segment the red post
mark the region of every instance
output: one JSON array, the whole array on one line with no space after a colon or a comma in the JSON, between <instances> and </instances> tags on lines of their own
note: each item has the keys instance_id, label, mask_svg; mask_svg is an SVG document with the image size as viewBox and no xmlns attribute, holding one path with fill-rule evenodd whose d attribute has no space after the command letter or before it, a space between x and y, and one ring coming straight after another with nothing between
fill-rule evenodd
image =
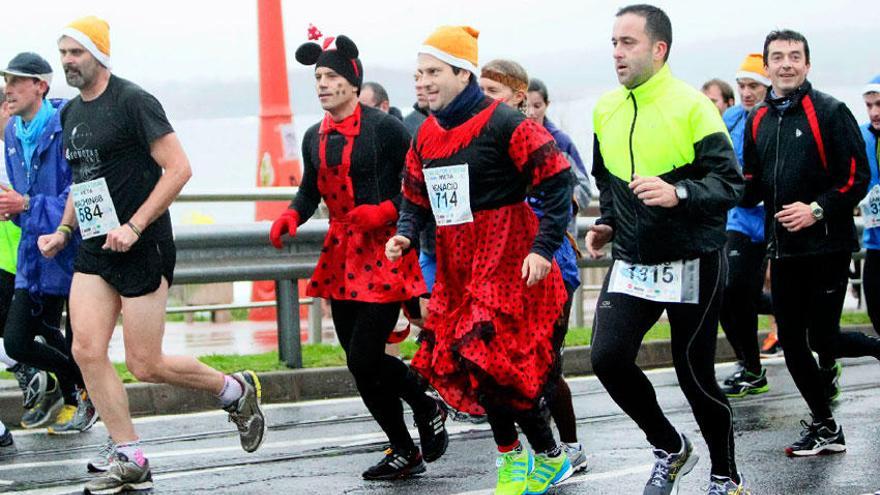
<instances>
[{"instance_id":1,"label":"red post","mask_svg":"<svg viewBox=\"0 0 880 495\"><path fill-rule=\"evenodd\" d=\"M299 144L294 130L289 97L283 22L281 8L281 0L257 0L259 45L260 103L260 130L256 180L257 187L297 186L300 182L302 172L299 160ZM256 202L255 220L273 220L288 206L287 202ZM254 282L251 300L258 301L275 300L274 282ZM274 308L258 308L250 311L250 320L275 320Z\"/></svg>"}]
</instances>

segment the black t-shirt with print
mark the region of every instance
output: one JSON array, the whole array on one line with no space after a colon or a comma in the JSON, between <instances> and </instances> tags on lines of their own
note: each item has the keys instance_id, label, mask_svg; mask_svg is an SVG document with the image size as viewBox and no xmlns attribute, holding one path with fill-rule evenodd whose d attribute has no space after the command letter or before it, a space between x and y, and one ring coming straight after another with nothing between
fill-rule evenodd
<instances>
[{"instance_id":1,"label":"black t-shirt with print","mask_svg":"<svg viewBox=\"0 0 880 495\"><path fill-rule=\"evenodd\" d=\"M61 115L65 156L72 169L74 183L81 183L104 177L121 226L129 221L151 194L162 174L162 169L150 155L150 145L157 139L174 131L157 99L130 81L111 75L107 88L97 99L86 102L78 95L63 108ZM172 238L170 215L167 210L143 231L142 240L160 240ZM99 236L84 241L82 247L93 252L101 252L106 236Z\"/></svg>"}]
</instances>

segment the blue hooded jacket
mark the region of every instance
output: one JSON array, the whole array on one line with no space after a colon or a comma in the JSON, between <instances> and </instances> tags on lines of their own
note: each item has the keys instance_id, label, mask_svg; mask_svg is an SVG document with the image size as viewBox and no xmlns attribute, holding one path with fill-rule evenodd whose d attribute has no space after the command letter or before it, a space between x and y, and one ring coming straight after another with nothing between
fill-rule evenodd
<instances>
[{"instance_id":1,"label":"blue hooded jacket","mask_svg":"<svg viewBox=\"0 0 880 495\"><path fill-rule=\"evenodd\" d=\"M21 240L19 245L17 270L15 282L15 289L27 289L30 293L65 296L69 294L73 271L73 262L80 240L78 231L65 248L52 259L45 259L38 249L37 240L40 236L54 232L61 221L72 181L72 172L64 156L62 127L60 119L61 109L67 101L54 99L49 101L56 110L39 137L31 162L32 171L29 178L26 170L21 143L16 136L12 120L5 129L5 154L7 171L13 188L17 193L30 196L30 208L12 220L21 227Z\"/></svg>"},{"instance_id":2,"label":"blue hooded jacket","mask_svg":"<svg viewBox=\"0 0 880 495\"><path fill-rule=\"evenodd\" d=\"M752 208L734 207L728 213L727 230L741 233L748 236L753 243L763 243L765 239L764 229L765 213L764 206L760 205ZM741 168L743 160L743 149L745 128L748 112L739 104L728 109L723 115L724 122L729 132L738 161Z\"/></svg>"},{"instance_id":3,"label":"blue hooded jacket","mask_svg":"<svg viewBox=\"0 0 880 495\"><path fill-rule=\"evenodd\" d=\"M861 126L862 135L866 144L866 150L871 176L869 186L869 191L876 185L880 184L880 178L878 178L878 161L880 161L880 145L876 136L870 129L870 122ZM863 248L875 250L880 250L880 226L875 228L865 229L863 233Z\"/></svg>"},{"instance_id":4,"label":"blue hooded jacket","mask_svg":"<svg viewBox=\"0 0 880 495\"><path fill-rule=\"evenodd\" d=\"M563 280L570 287L576 288L581 284L579 268L577 266L577 255L573 247L567 239L563 239L562 243L554 254L554 258L560 268ZM554 139L558 147L569 160L573 171L577 170L576 176L585 175L585 167L575 146L567 134L566 134L545 118L544 126ZM533 196L527 196L527 201L539 219L543 216L541 199ZM570 215L569 222L574 218Z\"/></svg>"}]
</instances>

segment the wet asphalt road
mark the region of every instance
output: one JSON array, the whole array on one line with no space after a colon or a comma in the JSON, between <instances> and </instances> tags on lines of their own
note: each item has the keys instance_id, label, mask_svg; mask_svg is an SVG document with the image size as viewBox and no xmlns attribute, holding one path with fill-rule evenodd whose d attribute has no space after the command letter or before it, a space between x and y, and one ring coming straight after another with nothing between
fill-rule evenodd
<instances>
[{"instance_id":1,"label":"wet asphalt road","mask_svg":"<svg viewBox=\"0 0 880 495\"><path fill-rule=\"evenodd\" d=\"M359 473L382 456L383 437L358 398L266 407L270 430L259 453L245 454L224 414L218 412L138 419L137 423L151 461L158 494L491 494L495 479L493 445L487 424L448 423L452 439L447 454L416 479L402 482L363 482ZM772 391L763 395L734 401L737 459L755 494L864 494L880 488L880 365L870 359L845 361L842 394L834 413L845 429L848 448L847 454L801 459L786 459L782 449L800 434L799 420L806 417L806 410L781 359L767 360ZM587 494L639 495L651 469L652 455L643 435L610 399L594 377L572 379L580 436L589 453L590 471L576 476L552 492L560 495ZM101 423L81 435L56 438L41 432L16 432L17 454L0 456L0 493L49 494L79 493L88 476L84 464L107 436ZM654 370L649 375L673 424L690 435L701 458L693 472L682 480L681 494L703 494L709 478L708 452L671 370ZM718 365L719 377L731 372L731 365Z\"/></svg>"}]
</instances>

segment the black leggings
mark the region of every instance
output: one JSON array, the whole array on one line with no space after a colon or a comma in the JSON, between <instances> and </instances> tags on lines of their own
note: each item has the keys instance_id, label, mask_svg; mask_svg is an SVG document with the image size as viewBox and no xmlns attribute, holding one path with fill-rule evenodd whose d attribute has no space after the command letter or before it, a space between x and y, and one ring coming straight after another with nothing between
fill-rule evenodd
<instances>
[{"instance_id":1,"label":"black leggings","mask_svg":"<svg viewBox=\"0 0 880 495\"><path fill-rule=\"evenodd\" d=\"M66 404L76 405L76 386L84 388L84 384L79 368L72 357L71 348L73 336L68 316L66 324L67 330L63 335L60 326L63 309L66 301L66 297L49 295L33 296L25 289L16 289L12 301L6 321L4 341L7 354L18 362L55 374L58 379ZM37 335L45 339L46 345L36 340Z\"/></svg>"},{"instance_id":2,"label":"black leggings","mask_svg":"<svg viewBox=\"0 0 880 495\"><path fill-rule=\"evenodd\" d=\"M636 358L645 334L666 310L671 328L671 341L673 360L679 384L691 407L697 422L709 448L712 465L710 473L720 476L736 476L732 412L727 400L715 381L714 359L716 347L719 309L727 268L723 250L701 256L700 262L699 304L654 302L619 293L607 292L611 271L607 274L597 304L592 339L592 364L594 371L613 399L638 425L645 433L648 441L656 448L675 453L681 449L680 437L659 406L652 384L636 364Z\"/></svg>"},{"instance_id":3,"label":"black leggings","mask_svg":"<svg viewBox=\"0 0 880 495\"><path fill-rule=\"evenodd\" d=\"M772 263L771 277L774 311L777 320L779 341L783 348L786 364L798 388L816 419L826 419L832 416L826 392L827 379L823 379L816 361L812 356L811 349L822 350L824 360L845 357L875 356L880 360L880 339L857 332L841 332L839 323L848 284L850 253L842 252L833 254L774 259Z\"/></svg>"},{"instance_id":4,"label":"black leggings","mask_svg":"<svg viewBox=\"0 0 880 495\"><path fill-rule=\"evenodd\" d=\"M547 405L551 416L556 425L562 442L573 444L578 442L576 423L576 418L573 407L571 391L562 374L564 341L568 328L572 303L576 288L566 283L566 288L568 296L561 315L557 323L557 327L554 336L554 346L557 356L557 360L555 364L554 374L551 379L550 393L547 394Z\"/></svg>"},{"instance_id":5,"label":"black leggings","mask_svg":"<svg viewBox=\"0 0 880 495\"><path fill-rule=\"evenodd\" d=\"M518 436L516 427L518 423L534 452L539 453L547 453L556 448L557 444L549 424L549 413L543 399L530 411L513 411L508 406L497 404L491 398L481 398L481 403L486 409L487 417L497 446L511 446L517 442Z\"/></svg>"},{"instance_id":6,"label":"black leggings","mask_svg":"<svg viewBox=\"0 0 880 495\"><path fill-rule=\"evenodd\" d=\"M332 315L338 339L346 354L348 368L354 377L359 392L367 408L385 433L393 447L409 451L416 448L404 421L401 399L405 400L416 414L428 414L437 406L426 393L426 385L404 362L385 353L386 341L397 322L401 307L400 302L384 304L349 301L331 300Z\"/></svg>"},{"instance_id":7,"label":"black leggings","mask_svg":"<svg viewBox=\"0 0 880 495\"><path fill-rule=\"evenodd\" d=\"M865 300L868 314L876 333L880 334L880 250L867 249L862 272L862 287L864 288Z\"/></svg>"},{"instance_id":8,"label":"black leggings","mask_svg":"<svg viewBox=\"0 0 880 495\"><path fill-rule=\"evenodd\" d=\"M759 304L763 294L765 243L755 243L747 236L738 232L728 231L725 249L728 261L729 268L720 311L720 323L738 359L748 371L759 375L761 369L758 339L758 322Z\"/></svg>"},{"instance_id":9,"label":"black leggings","mask_svg":"<svg viewBox=\"0 0 880 495\"><path fill-rule=\"evenodd\" d=\"M0 339L4 336L5 325L14 292L15 275L0 269Z\"/></svg>"}]
</instances>

